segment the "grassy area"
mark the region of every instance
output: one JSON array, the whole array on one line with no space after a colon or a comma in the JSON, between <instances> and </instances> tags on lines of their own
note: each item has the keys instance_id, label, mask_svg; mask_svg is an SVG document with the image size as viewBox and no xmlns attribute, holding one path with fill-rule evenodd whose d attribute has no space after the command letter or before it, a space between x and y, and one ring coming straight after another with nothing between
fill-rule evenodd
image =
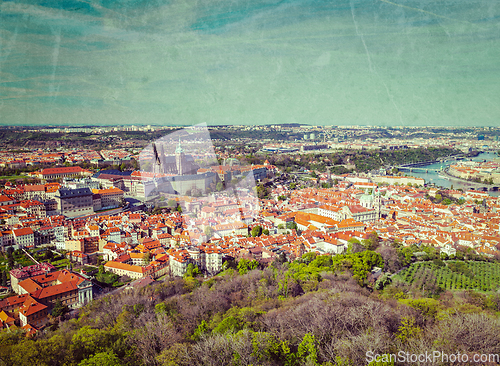
<instances>
[{"instance_id":1,"label":"grassy area","mask_svg":"<svg viewBox=\"0 0 500 366\"><path fill-rule=\"evenodd\" d=\"M93 213L102 213L115 210L122 208L123 207L116 207L114 208L110 208L96 211Z\"/></svg>"},{"instance_id":2,"label":"grassy area","mask_svg":"<svg viewBox=\"0 0 500 366\"><path fill-rule=\"evenodd\" d=\"M79 269L88 275L93 275L97 274L98 270L98 267L91 266L87 266L87 265Z\"/></svg>"},{"instance_id":3,"label":"grassy area","mask_svg":"<svg viewBox=\"0 0 500 366\"><path fill-rule=\"evenodd\" d=\"M0 254L0 271L3 271L8 270L8 261L6 257L4 255Z\"/></svg>"},{"instance_id":4,"label":"grassy area","mask_svg":"<svg viewBox=\"0 0 500 366\"><path fill-rule=\"evenodd\" d=\"M0 176L0 179L10 180L21 179L29 178L28 176L24 175L10 175L6 176Z\"/></svg>"},{"instance_id":5,"label":"grassy area","mask_svg":"<svg viewBox=\"0 0 500 366\"><path fill-rule=\"evenodd\" d=\"M420 262L414 263L408 268L402 271L397 275L393 277L393 280L398 279L411 284L421 284L427 287L436 286L446 290L458 290L471 289L483 291L495 291L500 288L500 263L466 261L447 261L442 264L430 262Z\"/></svg>"},{"instance_id":6,"label":"grassy area","mask_svg":"<svg viewBox=\"0 0 500 366\"><path fill-rule=\"evenodd\" d=\"M22 267L33 265L36 264L24 254L25 253L19 250L17 250L13 252L13 256L16 263L20 265Z\"/></svg>"},{"instance_id":7,"label":"grassy area","mask_svg":"<svg viewBox=\"0 0 500 366\"><path fill-rule=\"evenodd\" d=\"M107 271L103 272L96 275L96 280L104 284L111 285L113 285L118 282L119 276L111 272Z\"/></svg>"}]
</instances>

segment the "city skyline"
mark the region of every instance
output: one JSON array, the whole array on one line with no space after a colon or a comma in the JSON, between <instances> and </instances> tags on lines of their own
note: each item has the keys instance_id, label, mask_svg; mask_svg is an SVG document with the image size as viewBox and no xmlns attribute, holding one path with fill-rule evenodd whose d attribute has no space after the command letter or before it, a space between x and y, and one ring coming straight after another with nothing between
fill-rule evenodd
<instances>
[{"instance_id":1,"label":"city skyline","mask_svg":"<svg viewBox=\"0 0 500 366\"><path fill-rule=\"evenodd\" d=\"M30 2L26 1L4 2L0 6L0 124L4 126L16 125L101 125L192 125L205 122L209 125L266 125L292 123L315 125L368 125L386 127L409 126L497 126L500 108L493 98L500 90L500 75L497 64L500 54L498 33L500 6L484 0L470 5L463 1L445 5L420 1L391 2L343 1L334 3L315 1L217 1L197 2L172 0L149 4L143 1L127 2L126 6L119 6L107 1Z\"/></svg>"}]
</instances>

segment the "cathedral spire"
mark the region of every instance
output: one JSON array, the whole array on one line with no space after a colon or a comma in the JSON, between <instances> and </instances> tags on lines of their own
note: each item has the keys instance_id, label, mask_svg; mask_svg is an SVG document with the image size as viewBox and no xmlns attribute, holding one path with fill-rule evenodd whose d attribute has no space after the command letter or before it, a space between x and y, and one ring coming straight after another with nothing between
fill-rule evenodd
<instances>
[{"instance_id":1,"label":"cathedral spire","mask_svg":"<svg viewBox=\"0 0 500 366\"><path fill-rule=\"evenodd\" d=\"M182 149L180 137L179 135L179 142L177 147L175 151L176 154L180 154L184 153L183 149Z\"/></svg>"}]
</instances>

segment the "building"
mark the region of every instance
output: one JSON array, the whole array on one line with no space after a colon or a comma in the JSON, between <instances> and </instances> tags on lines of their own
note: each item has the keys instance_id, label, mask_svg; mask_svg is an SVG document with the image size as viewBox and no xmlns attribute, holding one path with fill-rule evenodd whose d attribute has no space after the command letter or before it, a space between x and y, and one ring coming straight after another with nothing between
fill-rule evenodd
<instances>
[{"instance_id":1,"label":"building","mask_svg":"<svg viewBox=\"0 0 500 366\"><path fill-rule=\"evenodd\" d=\"M324 150L328 149L328 144L316 144L314 145L302 145L300 149L300 151L307 151L320 150Z\"/></svg>"},{"instance_id":2,"label":"building","mask_svg":"<svg viewBox=\"0 0 500 366\"><path fill-rule=\"evenodd\" d=\"M67 167L47 168L40 171L36 173L37 177L45 180L56 179L67 177L92 176L92 172L77 166L73 166L71 167Z\"/></svg>"},{"instance_id":3,"label":"building","mask_svg":"<svg viewBox=\"0 0 500 366\"><path fill-rule=\"evenodd\" d=\"M0 206L4 206L11 205L16 203L16 200L12 198L5 195L0 195Z\"/></svg>"},{"instance_id":4,"label":"building","mask_svg":"<svg viewBox=\"0 0 500 366\"><path fill-rule=\"evenodd\" d=\"M196 191L205 193L209 190L214 190L218 181L218 174L211 172L206 172L201 174L197 174L167 177L163 177L156 180L156 188L158 192L169 194L187 195L189 192Z\"/></svg>"},{"instance_id":5,"label":"building","mask_svg":"<svg viewBox=\"0 0 500 366\"><path fill-rule=\"evenodd\" d=\"M81 247L80 251L81 251L86 254L89 254L94 253L99 251L99 238L98 236L94 236L92 237L85 237L78 240L81 242Z\"/></svg>"},{"instance_id":6,"label":"building","mask_svg":"<svg viewBox=\"0 0 500 366\"><path fill-rule=\"evenodd\" d=\"M123 205L124 195L124 191L118 188L109 188L105 189L93 189L92 192L95 195L100 195L100 203L101 209L117 208Z\"/></svg>"},{"instance_id":7,"label":"building","mask_svg":"<svg viewBox=\"0 0 500 366\"><path fill-rule=\"evenodd\" d=\"M52 309L53 305L59 300L64 304L71 308L77 308L85 304L93 299L92 283L88 279L81 275L67 270L62 270L32 277L19 283L18 287L20 291L27 291L33 298Z\"/></svg>"},{"instance_id":8,"label":"building","mask_svg":"<svg viewBox=\"0 0 500 366\"><path fill-rule=\"evenodd\" d=\"M137 279L141 278L145 275L146 271L144 267L113 261L108 261L104 266L105 270L116 274L120 276L127 276L133 279Z\"/></svg>"},{"instance_id":9,"label":"building","mask_svg":"<svg viewBox=\"0 0 500 366\"><path fill-rule=\"evenodd\" d=\"M34 238L35 242L34 245L37 246L47 244L49 244L55 239L54 230L53 226L49 225L48 226L44 226L39 228L38 230L34 232Z\"/></svg>"},{"instance_id":10,"label":"building","mask_svg":"<svg viewBox=\"0 0 500 366\"><path fill-rule=\"evenodd\" d=\"M23 305L25 301L28 297L28 293L23 295L17 295L13 296L0 300L0 308L1 310L14 315L14 318L18 318L18 314L19 310Z\"/></svg>"},{"instance_id":11,"label":"building","mask_svg":"<svg viewBox=\"0 0 500 366\"><path fill-rule=\"evenodd\" d=\"M8 314L7 315L6 311L2 310L1 312L0 310L0 330L3 329L11 329L9 328L15 325L15 319Z\"/></svg>"},{"instance_id":12,"label":"building","mask_svg":"<svg viewBox=\"0 0 500 366\"><path fill-rule=\"evenodd\" d=\"M89 255L80 251L73 251L68 254L67 255L72 262L75 262L81 265L89 264L90 262L90 260Z\"/></svg>"},{"instance_id":13,"label":"building","mask_svg":"<svg viewBox=\"0 0 500 366\"><path fill-rule=\"evenodd\" d=\"M92 191L88 188L80 188L74 189L64 188L60 188L56 194L55 198L58 204L58 209L61 214L67 217L75 217L80 216L89 215L94 213L93 206L93 195Z\"/></svg>"},{"instance_id":14,"label":"building","mask_svg":"<svg viewBox=\"0 0 500 366\"><path fill-rule=\"evenodd\" d=\"M207 272L212 275L217 273L221 271L222 267L222 257L223 257L221 249L214 246L208 246L202 249L200 254L201 264L201 269Z\"/></svg>"},{"instance_id":15,"label":"building","mask_svg":"<svg viewBox=\"0 0 500 366\"><path fill-rule=\"evenodd\" d=\"M83 253L83 241L79 240L65 240L64 244L65 244L63 249L67 250L68 251L82 251Z\"/></svg>"},{"instance_id":16,"label":"building","mask_svg":"<svg viewBox=\"0 0 500 366\"><path fill-rule=\"evenodd\" d=\"M15 245L16 249L21 248L34 246L35 242L34 233L32 229L30 228L20 228L22 229L13 230L13 231L15 242L14 247Z\"/></svg>"},{"instance_id":17,"label":"building","mask_svg":"<svg viewBox=\"0 0 500 366\"><path fill-rule=\"evenodd\" d=\"M1 317L2 312L13 315L12 318L19 319L21 327L27 327L42 328L47 322L47 317L56 302L59 301L71 308L76 308L81 306L93 299L92 283L85 277L79 274L65 270L59 271L49 271L55 268L46 262L41 264L11 271L11 276L12 286L18 295L7 298L0 301L0 319L3 321Z\"/></svg>"},{"instance_id":18,"label":"building","mask_svg":"<svg viewBox=\"0 0 500 366\"><path fill-rule=\"evenodd\" d=\"M242 222L240 221L241 222L236 222L224 224L215 225L214 230L217 234L221 237L232 235L247 235L248 233L248 226Z\"/></svg>"},{"instance_id":19,"label":"building","mask_svg":"<svg viewBox=\"0 0 500 366\"><path fill-rule=\"evenodd\" d=\"M30 325L38 329L46 325L48 321L49 308L41 303L32 298L34 297L28 296L23 305L19 310L19 318L21 327L26 327L24 326Z\"/></svg>"},{"instance_id":20,"label":"building","mask_svg":"<svg viewBox=\"0 0 500 366\"><path fill-rule=\"evenodd\" d=\"M21 209L31 215L37 216L38 218L42 218L46 217L46 209L45 205L41 202L33 200L25 200L20 203L20 205Z\"/></svg>"},{"instance_id":21,"label":"building","mask_svg":"<svg viewBox=\"0 0 500 366\"><path fill-rule=\"evenodd\" d=\"M199 167L195 162L193 156L185 153L181 145L180 136L179 139L179 143L175 150L175 155L165 155L163 145L158 148L156 143L152 143L153 153L153 173L158 174L172 174L181 176L184 175L190 175L195 174Z\"/></svg>"},{"instance_id":22,"label":"building","mask_svg":"<svg viewBox=\"0 0 500 366\"><path fill-rule=\"evenodd\" d=\"M191 259L186 250L182 251L177 251L170 254L169 259L169 264L172 277L173 276L177 276L182 277L186 273L188 264L192 262Z\"/></svg>"},{"instance_id":23,"label":"building","mask_svg":"<svg viewBox=\"0 0 500 366\"><path fill-rule=\"evenodd\" d=\"M40 275L49 273L55 271L56 268L52 265L48 263L41 263L39 264L25 267L18 269L13 269L10 271L11 285L12 289L15 293L19 294L18 283L26 279Z\"/></svg>"}]
</instances>

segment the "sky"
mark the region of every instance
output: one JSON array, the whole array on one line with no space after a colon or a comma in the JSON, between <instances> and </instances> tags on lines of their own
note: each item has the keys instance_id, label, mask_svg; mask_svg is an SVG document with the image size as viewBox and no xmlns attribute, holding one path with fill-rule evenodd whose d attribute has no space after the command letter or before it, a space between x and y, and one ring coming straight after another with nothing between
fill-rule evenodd
<instances>
[{"instance_id":1,"label":"sky","mask_svg":"<svg viewBox=\"0 0 500 366\"><path fill-rule=\"evenodd\" d=\"M500 2L495 0L202 0L19 0L0 2L0 125L192 125L200 123L211 125L248 125L294 123L318 125L431 126L499 126L500 116Z\"/></svg>"}]
</instances>

